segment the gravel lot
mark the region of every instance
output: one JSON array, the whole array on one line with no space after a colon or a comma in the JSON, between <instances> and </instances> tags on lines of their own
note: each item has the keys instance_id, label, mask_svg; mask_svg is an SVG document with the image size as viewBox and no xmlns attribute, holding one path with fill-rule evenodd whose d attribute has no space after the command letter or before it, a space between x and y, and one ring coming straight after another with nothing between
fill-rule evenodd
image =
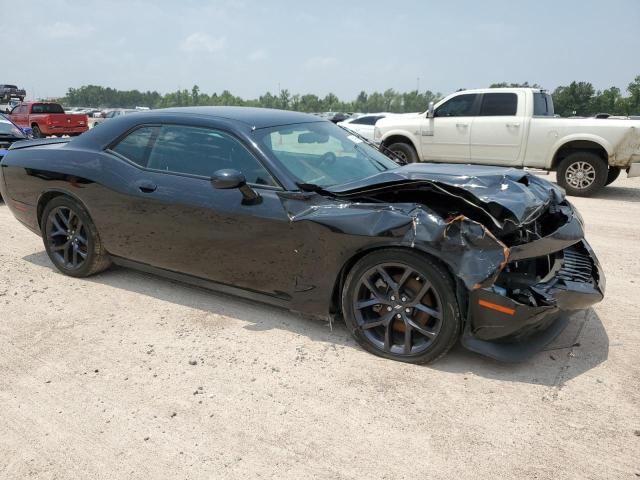
<instances>
[{"instance_id":1,"label":"gravel lot","mask_svg":"<svg viewBox=\"0 0 640 480\"><path fill-rule=\"evenodd\" d=\"M572 324L555 343L526 364L508 365L488 360L457 347L443 360L432 366L413 366L383 360L364 352L351 340L344 327L302 318L286 311L201 290L124 269L114 269L87 280L68 279L52 269L39 238L22 227L0 203L0 479L107 479L316 478L551 479L640 478L640 179L623 178L593 199L574 199L587 223L587 235L605 268L608 282L606 299L594 309L574 316Z\"/></svg>"}]
</instances>

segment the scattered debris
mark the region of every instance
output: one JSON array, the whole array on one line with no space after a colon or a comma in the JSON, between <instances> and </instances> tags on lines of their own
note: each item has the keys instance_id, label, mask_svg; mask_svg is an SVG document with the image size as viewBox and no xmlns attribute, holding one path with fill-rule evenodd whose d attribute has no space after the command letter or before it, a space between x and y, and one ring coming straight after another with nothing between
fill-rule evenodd
<instances>
[{"instance_id":1,"label":"scattered debris","mask_svg":"<svg viewBox=\"0 0 640 480\"><path fill-rule=\"evenodd\" d=\"M194 359L190 359L188 363L193 366L197 365L198 361Z\"/></svg>"}]
</instances>

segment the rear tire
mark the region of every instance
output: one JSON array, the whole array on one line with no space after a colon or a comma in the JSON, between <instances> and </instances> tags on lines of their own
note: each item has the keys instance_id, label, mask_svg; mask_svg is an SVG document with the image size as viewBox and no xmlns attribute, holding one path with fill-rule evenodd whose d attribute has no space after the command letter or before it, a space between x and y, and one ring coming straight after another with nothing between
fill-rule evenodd
<instances>
[{"instance_id":1,"label":"rear tire","mask_svg":"<svg viewBox=\"0 0 640 480\"><path fill-rule=\"evenodd\" d=\"M418 156L416 150L410 145L406 143L400 142L392 144L387 148L403 161L408 164L409 163L414 163L418 162Z\"/></svg>"},{"instance_id":2,"label":"rear tire","mask_svg":"<svg viewBox=\"0 0 640 480\"><path fill-rule=\"evenodd\" d=\"M557 182L561 187L565 189L568 195L585 197L593 195L606 185L608 174L608 166L602 158L595 154L590 152L583 151L573 153L569 155L560 162L557 168Z\"/></svg>"},{"instance_id":3,"label":"rear tire","mask_svg":"<svg viewBox=\"0 0 640 480\"><path fill-rule=\"evenodd\" d=\"M352 268L346 278L341 297L342 310L347 327L355 339L366 351L382 357L403 362L420 364L435 361L445 355L458 339L461 327L461 319L453 281L445 269L426 255L400 249L377 250L361 258Z\"/></svg>"},{"instance_id":4,"label":"rear tire","mask_svg":"<svg viewBox=\"0 0 640 480\"><path fill-rule=\"evenodd\" d=\"M44 137L38 125L33 125L32 128L32 133L34 138L44 138Z\"/></svg>"},{"instance_id":5,"label":"rear tire","mask_svg":"<svg viewBox=\"0 0 640 480\"><path fill-rule=\"evenodd\" d=\"M610 165L608 172L607 180L605 185L608 185L612 183L617 179L621 172L621 169L618 167L611 167Z\"/></svg>"},{"instance_id":6,"label":"rear tire","mask_svg":"<svg viewBox=\"0 0 640 480\"><path fill-rule=\"evenodd\" d=\"M46 206L42 215L41 224L44 245L50 259L56 268L65 275L76 277L87 277L103 271L110 266L111 262L96 228L85 208L78 202L66 196L58 196L51 200Z\"/></svg>"}]
</instances>

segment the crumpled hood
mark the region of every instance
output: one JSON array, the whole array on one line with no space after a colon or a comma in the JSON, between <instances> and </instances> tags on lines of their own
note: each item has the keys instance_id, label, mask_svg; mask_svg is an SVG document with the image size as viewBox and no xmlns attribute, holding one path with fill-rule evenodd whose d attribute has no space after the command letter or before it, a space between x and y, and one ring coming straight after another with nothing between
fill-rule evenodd
<instances>
[{"instance_id":1,"label":"crumpled hood","mask_svg":"<svg viewBox=\"0 0 640 480\"><path fill-rule=\"evenodd\" d=\"M529 223L539 216L551 203L560 203L564 197L563 190L550 182L535 176L521 169L461 164L416 163L380 173L361 180L327 188L326 191L337 197L344 198L372 193L378 190L396 190L402 188L410 189L426 185L460 198L483 209L492 216L497 226L508 220L517 225Z\"/></svg>"}]
</instances>

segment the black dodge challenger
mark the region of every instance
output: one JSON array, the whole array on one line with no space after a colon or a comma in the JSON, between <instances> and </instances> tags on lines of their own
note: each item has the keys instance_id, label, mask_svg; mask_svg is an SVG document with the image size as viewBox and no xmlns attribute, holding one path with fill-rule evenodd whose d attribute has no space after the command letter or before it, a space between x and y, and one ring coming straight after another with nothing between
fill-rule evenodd
<instances>
[{"instance_id":1,"label":"black dodge challenger","mask_svg":"<svg viewBox=\"0 0 640 480\"><path fill-rule=\"evenodd\" d=\"M73 139L32 140L13 144L0 165L0 191L17 220L39 235L53 264L64 274L80 277L96 274L114 263L325 318L343 317L349 331L367 351L392 359L417 363L433 361L443 356L460 337L466 348L500 360L521 361L542 348L565 327L570 311L587 308L602 299L605 281L600 266L584 235L582 219L557 186L521 170L465 165L429 164L400 165L359 137L313 115L265 109L196 107L168 109L123 116Z\"/></svg>"}]
</instances>

